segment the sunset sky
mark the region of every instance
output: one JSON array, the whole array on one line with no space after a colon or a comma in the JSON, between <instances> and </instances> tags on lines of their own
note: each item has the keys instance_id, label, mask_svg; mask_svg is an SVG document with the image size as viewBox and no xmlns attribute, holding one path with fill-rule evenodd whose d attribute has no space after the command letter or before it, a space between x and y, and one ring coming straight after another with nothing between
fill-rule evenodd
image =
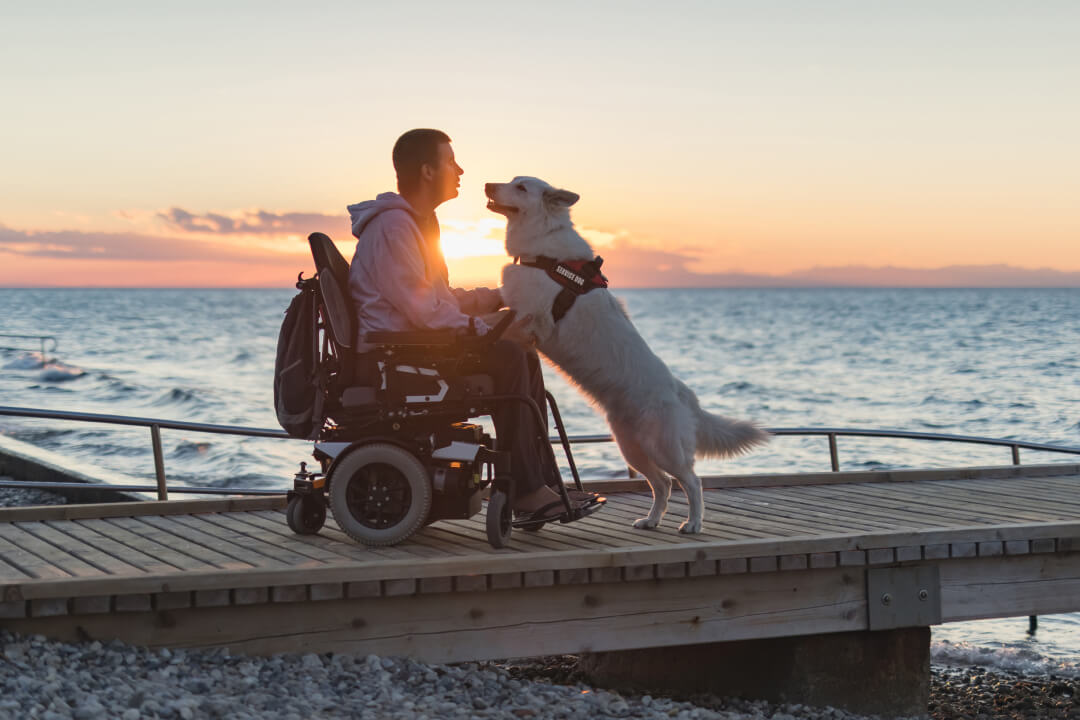
<instances>
[{"instance_id":1,"label":"sunset sky","mask_svg":"<svg viewBox=\"0 0 1080 720\"><path fill-rule=\"evenodd\" d=\"M401 131L433 126L449 133L464 171L461 196L439 209L454 284L493 284L502 263L502 220L484 209L483 183L532 174L581 194L573 219L602 255L613 286L720 284L735 276L853 277L872 283L952 277L914 272L958 266L998 266L995 277L1016 277L1016 269L1059 271L1019 277L1077 279L1080 265L1080 5L1073 1L720 2L318 2L62 2L5 3L0 23L0 285L285 286L311 263L304 239L313 229L327 232L352 256L345 206L394 187L389 149Z\"/></svg>"}]
</instances>

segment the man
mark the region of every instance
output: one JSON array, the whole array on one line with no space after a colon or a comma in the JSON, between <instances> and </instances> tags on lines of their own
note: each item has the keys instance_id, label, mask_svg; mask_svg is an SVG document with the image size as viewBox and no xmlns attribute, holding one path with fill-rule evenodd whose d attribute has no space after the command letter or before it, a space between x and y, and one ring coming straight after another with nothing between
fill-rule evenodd
<instances>
[{"instance_id":1,"label":"man","mask_svg":"<svg viewBox=\"0 0 1080 720\"><path fill-rule=\"evenodd\" d=\"M429 329L450 329L483 335L491 329L479 315L496 311L503 305L499 291L482 288L470 291L449 288L447 267L439 244L439 225L434 210L444 202L457 196L463 169L457 164L449 137L439 130L419 129L407 131L396 142L391 156L397 177L398 193L382 193L374 200L348 206L354 235L359 239L350 269L349 290L358 314L358 352L371 347L364 342L365 332ZM549 485L554 479L554 467L550 447L536 439L539 431L530 410L523 403L507 402L493 416L500 447L509 447L516 488L513 510L536 520L556 519L564 510L558 494ZM532 396L545 409L543 378L536 354L521 347L530 340L522 335L529 318L521 318L492 346L479 371L493 376L496 393Z\"/></svg>"}]
</instances>

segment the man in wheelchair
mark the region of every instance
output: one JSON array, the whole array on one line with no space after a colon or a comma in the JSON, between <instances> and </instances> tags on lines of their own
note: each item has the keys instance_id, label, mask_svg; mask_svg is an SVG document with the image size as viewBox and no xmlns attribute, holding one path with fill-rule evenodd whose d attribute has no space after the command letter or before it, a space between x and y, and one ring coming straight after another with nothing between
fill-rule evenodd
<instances>
[{"instance_id":1,"label":"man in wheelchair","mask_svg":"<svg viewBox=\"0 0 1080 720\"><path fill-rule=\"evenodd\" d=\"M357 244L348 275L348 294L356 309L358 377L372 382L377 374L370 333L441 330L454 334L481 338L492 331L493 314L503 306L499 291L482 288L470 291L449 288L447 267L439 244L439 225L434 211L440 204L457 196L463 170L456 162L448 135L437 130L421 129L408 131L396 141L392 154L399 193L381 193L376 199L348 207ZM564 516L567 503L556 489L561 486L551 447L547 442L546 395L539 360L523 331L529 318L522 318L505 328L502 337L471 358L465 371L490 376L495 394L531 397L543 414L544 426L539 428L535 411L523 402L498 402L492 415L500 449L508 450L515 489L510 502L516 516L541 523ZM597 501L594 495L578 490L567 490L571 509Z\"/></svg>"}]
</instances>

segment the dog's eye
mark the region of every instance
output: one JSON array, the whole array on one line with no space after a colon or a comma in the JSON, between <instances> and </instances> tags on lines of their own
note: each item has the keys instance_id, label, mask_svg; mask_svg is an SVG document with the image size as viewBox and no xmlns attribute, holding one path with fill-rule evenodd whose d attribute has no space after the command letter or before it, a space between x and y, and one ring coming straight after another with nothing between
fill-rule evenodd
<instances>
[{"instance_id":1,"label":"dog's eye","mask_svg":"<svg viewBox=\"0 0 1080 720\"><path fill-rule=\"evenodd\" d=\"M520 183L515 185L515 189L520 190L518 191L524 192L526 191L526 187L522 184L521 185Z\"/></svg>"}]
</instances>

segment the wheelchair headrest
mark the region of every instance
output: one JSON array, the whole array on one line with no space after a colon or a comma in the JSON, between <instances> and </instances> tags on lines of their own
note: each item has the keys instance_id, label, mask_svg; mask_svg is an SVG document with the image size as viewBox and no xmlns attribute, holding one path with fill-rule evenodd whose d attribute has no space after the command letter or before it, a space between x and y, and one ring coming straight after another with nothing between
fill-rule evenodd
<instances>
[{"instance_id":1,"label":"wheelchair headrest","mask_svg":"<svg viewBox=\"0 0 1080 720\"><path fill-rule=\"evenodd\" d=\"M328 320L333 340L341 347L349 349L353 348L355 339L355 310L348 294L349 265L328 236L322 233L316 232L309 235L309 242L314 260L324 307Z\"/></svg>"},{"instance_id":2,"label":"wheelchair headrest","mask_svg":"<svg viewBox=\"0 0 1080 720\"><path fill-rule=\"evenodd\" d=\"M328 236L320 232L316 232L309 235L309 243L317 272L321 274L328 269L331 274L335 275L340 284L345 288L349 270L348 263Z\"/></svg>"}]
</instances>

